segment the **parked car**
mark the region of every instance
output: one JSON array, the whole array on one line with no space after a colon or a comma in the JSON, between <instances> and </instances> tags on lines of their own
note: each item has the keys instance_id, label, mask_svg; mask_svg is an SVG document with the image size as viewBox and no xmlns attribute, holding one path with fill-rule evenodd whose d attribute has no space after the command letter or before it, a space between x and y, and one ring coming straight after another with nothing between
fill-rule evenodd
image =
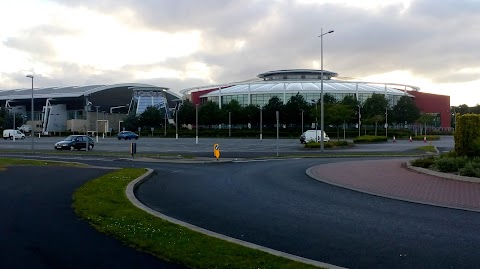
<instances>
[{"instance_id":1,"label":"parked car","mask_svg":"<svg viewBox=\"0 0 480 269\"><path fill-rule=\"evenodd\" d=\"M3 132L3 136L4 140L9 139L13 140L14 138L17 139L25 139L25 134L19 131L20 130L9 129L5 129Z\"/></svg>"},{"instance_id":2,"label":"parked car","mask_svg":"<svg viewBox=\"0 0 480 269\"><path fill-rule=\"evenodd\" d=\"M32 126L30 125L23 125L19 127L18 126L18 130L22 131L23 133L27 133L31 132L32 128Z\"/></svg>"},{"instance_id":3,"label":"parked car","mask_svg":"<svg viewBox=\"0 0 480 269\"><path fill-rule=\"evenodd\" d=\"M86 135L70 135L63 140L56 143L55 144L54 148L58 150L66 149L73 150L75 149L80 150L84 148L86 149L87 147L87 141L88 143L88 150L92 150L94 147L94 142L92 138Z\"/></svg>"},{"instance_id":4,"label":"parked car","mask_svg":"<svg viewBox=\"0 0 480 269\"><path fill-rule=\"evenodd\" d=\"M307 131L303 133L300 137L300 142L302 143L306 143L312 141L321 141L321 130L307 130ZM324 142L328 142L330 139L326 133L324 132L323 131L324 141Z\"/></svg>"},{"instance_id":5,"label":"parked car","mask_svg":"<svg viewBox=\"0 0 480 269\"><path fill-rule=\"evenodd\" d=\"M117 136L118 140L125 139L125 140L129 140L134 139L136 140L140 137L137 134L131 131L120 131Z\"/></svg>"}]
</instances>

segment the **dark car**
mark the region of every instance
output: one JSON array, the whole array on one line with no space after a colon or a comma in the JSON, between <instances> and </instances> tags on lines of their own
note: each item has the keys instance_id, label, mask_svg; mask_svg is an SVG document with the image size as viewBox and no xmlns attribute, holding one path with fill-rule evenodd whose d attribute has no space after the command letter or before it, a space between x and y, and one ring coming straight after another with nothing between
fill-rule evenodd
<instances>
[{"instance_id":1,"label":"dark car","mask_svg":"<svg viewBox=\"0 0 480 269\"><path fill-rule=\"evenodd\" d=\"M134 139L136 140L140 137L137 134L131 131L120 131L117 136L118 140L125 139L125 140L129 140Z\"/></svg>"},{"instance_id":2,"label":"dark car","mask_svg":"<svg viewBox=\"0 0 480 269\"><path fill-rule=\"evenodd\" d=\"M74 150L75 149L80 150L84 148L86 149L87 147L87 141L88 143L88 150L92 150L94 146L94 142L92 138L86 135L71 135L69 136L63 140L56 143L55 144L55 149L59 150L64 149Z\"/></svg>"}]
</instances>

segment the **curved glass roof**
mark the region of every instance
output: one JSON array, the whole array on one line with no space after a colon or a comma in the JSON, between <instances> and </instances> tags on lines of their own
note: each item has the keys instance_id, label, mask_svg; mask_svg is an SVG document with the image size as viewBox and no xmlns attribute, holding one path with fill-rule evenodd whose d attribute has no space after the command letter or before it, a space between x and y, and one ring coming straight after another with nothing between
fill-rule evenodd
<instances>
[{"instance_id":1,"label":"curved glass roof","mask_svg":"<svg viewBox=\"0 0 480 269\"><path fill-rule=\"evenodd\" d=\"M253 83L236 85L219 90L212 91L200 97L208 97L222 95L252 94L269 93L281 93L285 92L296 93L298 92L303 93L313 92L318 93L321 89L321 81L271 81L264 83L255 82ZM361 94L363 93L370 94L375 93L379 94L402 95L407 94L402 90L401 90L382 85L365 83L361 82L339 81L325 80L323 83L323 87L324 93L357 93Z\"/></svg>"}]
</instances>

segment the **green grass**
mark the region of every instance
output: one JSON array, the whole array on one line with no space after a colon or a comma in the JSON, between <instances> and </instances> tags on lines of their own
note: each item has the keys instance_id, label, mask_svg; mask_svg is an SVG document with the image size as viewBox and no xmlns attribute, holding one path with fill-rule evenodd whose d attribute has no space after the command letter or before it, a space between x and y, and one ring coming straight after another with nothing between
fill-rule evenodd
<instances>
[{"instance_id":1,"label":"green grass","mask_svg":"<svg viewBox=\"0 0 480 269\"><path fill-rule=\"evenodd\" d=\"M315 268L315 267L296 262L260 251L251 249L202 234L153 216L135 207L127 198L125 192L126 187L131 181L145 173L146 169L126 168L110 173L99 178L88 182L74 193L73 206L78 215L100 231L115 237L119 239L129 246L152 254L163 259L186 265L193 268Z\"/></svg>"},{"instance_id":2,"label":"green grass","mask_svg":"<svg viewBox=\"0 0 480 269\"><path fill-rule=\"evenodd\" d=\"M55 161L35 160L25 159L5 158L0 157L0 167L4 167L14 165L32 165L36 166L43 165L66 166L86 166L86 165L79 163L65 162Z\"/></svg>"},{"instance_id":3,"label":"green grass","mask_svg":"<svg viewBox=\"0 0 480 269\"><path fill-rule=\"evenodd\" d=\"M422 146L417 148L417 149L422 151L436 153L436 150L434 146L428 145L426 146Z\"/></svg>"}]
</instances>

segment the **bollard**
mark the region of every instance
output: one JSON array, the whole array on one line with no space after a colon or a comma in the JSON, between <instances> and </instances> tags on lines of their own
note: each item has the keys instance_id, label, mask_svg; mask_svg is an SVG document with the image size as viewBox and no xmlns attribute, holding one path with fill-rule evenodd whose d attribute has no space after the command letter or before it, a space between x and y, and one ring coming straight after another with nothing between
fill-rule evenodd
<instances>
[{"instance_id":1,"label":"bollard","mask_svg":"<svg viewBox=\"0 0 480 269\"><path fill-rule=\"evenodd\" d=\"M220 158L220 153L219 144L214 144L214 155L216 158L218 162L219 156Z\"/></svg>"},{"instance_id":2,"label":"bollard","mask_svg":"<svg viewBox=\"0 0 480 269\"><path fill-rule=\"evenodd\" d=\"M131 143L130 150L130 152L133 159L134 157L134 156L136 153L136 143Z\"/></svg>"}]
</instances>

